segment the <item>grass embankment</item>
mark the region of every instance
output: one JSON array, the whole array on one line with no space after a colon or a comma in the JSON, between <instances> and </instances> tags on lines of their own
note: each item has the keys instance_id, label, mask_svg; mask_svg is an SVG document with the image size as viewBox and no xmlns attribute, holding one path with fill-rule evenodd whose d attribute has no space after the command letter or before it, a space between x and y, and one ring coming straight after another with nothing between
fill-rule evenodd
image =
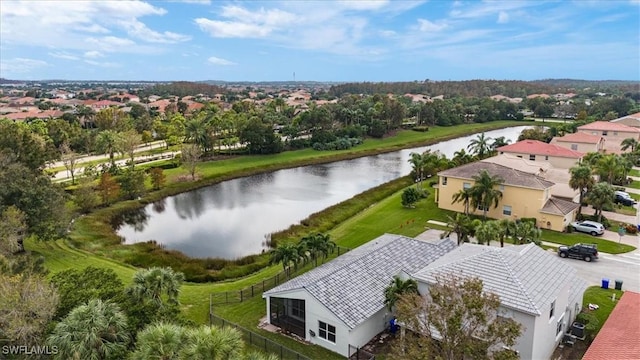
<instances>
[{"instance_id":1,"label":"grass embankment","mask_svg":"<svg viewBox=\"0 0 640 360\"><path fill-rule=\"evenodd\" d=\"M563 245L573 245L577 243L583 243L596 244L598 248L598 251L613 254L617 254L629 252L635 250L635 247L625 244L619 244L619 243L585 234L579 233L563 233L547 230L542 230L542 240Z\"/></svg>"},{"instance_id":2,"label":"grass embankment","mask_svg":"<svg viewBox=\"0 0 640 360\"><path fill-rule=\"evenodd\" d=\"M355 148L345 151L318 151L307 149L271 155L240 156L202 163L198 168L200 180L194 182L182 181L186 174L185 169L177 168L165 170L167 181L165 188L150 193L140 200L119 202L105 209L96 210L91 214L77 219L70 237L74 246L125 262L137 266L165 266L170 265L183 272L192 280L204 281L219 280L243 276L266 266L266 258L259 256L252 256L235 261L216 259L201 260L191 259L176 251L169 251L150 243L122 246L121 240L112 230L112 221L118 214L139 208L162 198L229 179L286 168L349 159L396 150L413 146L425 145L482 131L527 124L522 122L510 121L500 121L484 124L469 124L451 127L433 127L428 132L400 131L395 136L382 139L368 139Z\"/></svg>"}]
</instances>

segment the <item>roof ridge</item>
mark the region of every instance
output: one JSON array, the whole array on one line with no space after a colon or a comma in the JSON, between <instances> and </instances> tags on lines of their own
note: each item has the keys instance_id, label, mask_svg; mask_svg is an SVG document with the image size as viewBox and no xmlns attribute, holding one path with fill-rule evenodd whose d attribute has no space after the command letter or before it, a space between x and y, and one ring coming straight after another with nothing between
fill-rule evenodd
<instances>
[{"instance_id":1,"label":"roof ridge","mask_svg":"<svg viewBox=\"0 0 640 360\"><path fill-rule=\"evenodd\" d=\"M520 280L515 274L510 264L506 260L503 255L503 251L499 251L499 248L496 248L495 252L497 253L499 259L504 265L513 281L521 291L521 292L538 315L542 314L533 300L529 295L528 291L525 290L524 286ZM527 246L522 250L527 250L531 247ZM518 256L522 256L522 252L518 252Z\"/></svg>"}]
</instances>

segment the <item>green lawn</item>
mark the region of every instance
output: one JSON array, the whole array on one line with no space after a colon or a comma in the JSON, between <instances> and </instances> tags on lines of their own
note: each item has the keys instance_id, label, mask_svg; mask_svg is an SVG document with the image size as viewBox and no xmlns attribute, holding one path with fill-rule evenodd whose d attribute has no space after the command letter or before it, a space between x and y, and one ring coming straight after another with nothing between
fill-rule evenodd
<instances>
[{"instance_id":1,"label":"green lawn","mask_svg":"<svg viewBox=\"0 0 640 360\"><path fill-rule=\"evenodd\" d=\"M630 193L629 194L631 197L632 198L637 201L640 201L640 194Z\"/></svg>"},{"instance_id":2,"label":"green lawn","mask_svg":"<svg viewBox=\"0 0 640 360\"><path fill-rule=\"evenodd\" d=\"M629 171L629 175L632 176L636 177L640 177L640 170L633 169Z\"/></svg>"},{"instance_id":3,"label":"green lawn","mask_svg":"<svg viewBox=\"0 0 640 360\"><path fill-rule=\"evenodd\" d=\"M563 245L573 245L577 243L584 243L597 244L598 251L613 254L617 254L629 252L635 250L636 248L632 246L611 241L585 234L579 233L563 233L547 230L542 230L542 240Z\"/></svg>"},{"instance_id":4,"label":"green lawn","mask_svg":"<svg viewBox=\"0 0 640 360\"><path fill-rule=\"evenodd\" d=\"M633 182L625 187L627 187L636 189L640 189L640 181L633 180L635 181L631 181Z\"/></svg>"},{"instance_id":5,"label":"green lawn","mask_svg":"<svg viewBox=\"0 0 640 360\"><path fill-rule=\"evenodd\" d=\"M592 313L597 318L599 322L596 332L600 330L611 313L613 309L622 295L623 291L612 289L613 284L609 284L610 289L604 289L598 286L591 286L585 291L583 299L583 311ZM588 309L588 304L597 304L600 308L592 311ZM615 301L612 301L612 295L615 294Z\"/></svg>"}]
</instances>

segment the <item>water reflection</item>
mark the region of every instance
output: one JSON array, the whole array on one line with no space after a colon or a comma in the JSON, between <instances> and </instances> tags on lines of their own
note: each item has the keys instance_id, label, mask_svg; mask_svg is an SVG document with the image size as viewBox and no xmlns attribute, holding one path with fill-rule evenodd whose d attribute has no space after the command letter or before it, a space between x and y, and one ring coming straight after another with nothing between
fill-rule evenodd
<instances>
[{"instance_id":1,"label":"water reflection","mask_svg":"<svg viewBox=\"0 0 640 360\"><path fill-rule=\"evenodd\" d=\"M454 152L467 146L473 136L446 141L439 144L333 163L281 170L228 181L171 197L161 204L152 204L127 220L123 220L117 232L126 239L126 243L134 243L153 239L171 249L177 249L192 257L218 257L232 259L261 252L267 247L264 235L286 228L313 213L319 211L373 187L410 173L412 167L408 162L410 152L440 151L451 159ZM514 141L524 127L486 132L491 137L503 136Z\"/></svg>"}]
</instances>

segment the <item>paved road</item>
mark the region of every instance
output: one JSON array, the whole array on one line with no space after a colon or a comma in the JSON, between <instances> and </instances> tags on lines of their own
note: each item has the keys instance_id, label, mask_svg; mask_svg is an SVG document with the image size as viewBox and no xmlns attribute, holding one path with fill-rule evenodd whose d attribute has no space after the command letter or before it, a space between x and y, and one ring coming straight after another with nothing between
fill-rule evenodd
<instances>
[{"instance_id":1,"label":"paved road","mask_svg":"<svg viewBox=\"0 0 640 360\"><path fill-rule=\"evenodd\" d=\"M166 147L166 144L164 140L159 140L161 141L156 141L141 145L133 152L139 152L146 151L154 149ZM102 160L107 161L109 158L109 156L105 154L99 155L89 155L83 156L79 158L77 163L79 164L98 160ZM50 164L46 167L50 169L52 168L63 167L64 163L61 161L57 161Z\"/></svg>"}]
</instances>

